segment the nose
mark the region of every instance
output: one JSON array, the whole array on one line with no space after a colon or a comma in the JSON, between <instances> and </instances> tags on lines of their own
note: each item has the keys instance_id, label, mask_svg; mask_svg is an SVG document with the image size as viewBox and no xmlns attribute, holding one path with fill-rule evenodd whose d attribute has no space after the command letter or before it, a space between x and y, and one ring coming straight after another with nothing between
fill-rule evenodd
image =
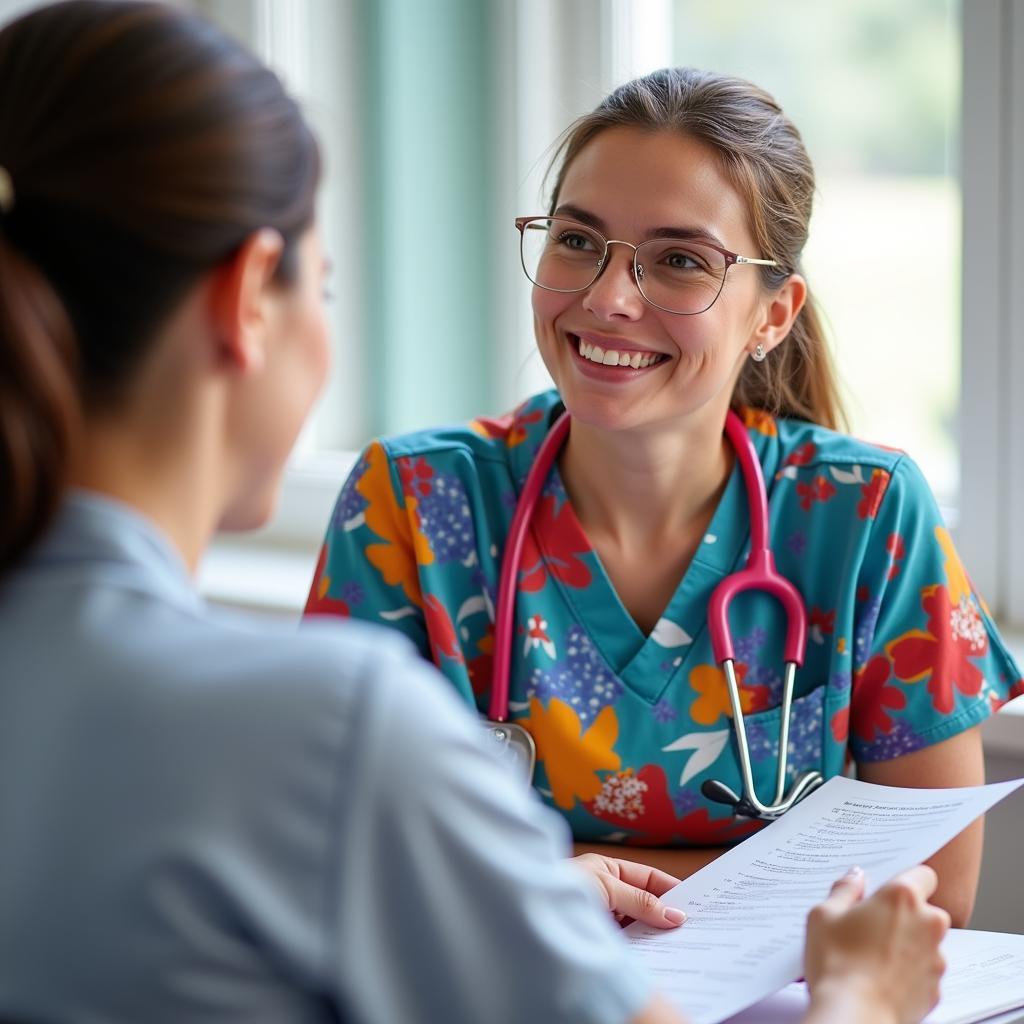
<instances>
[{"instance_id":1,"label":"nose","mask_svg":"<svg viewBox=\"0 0 1024 1024\"><path fill-rule=\"evenodd\" d=\"M633 257L635 250L629 243L610 241L604 264L597 279L584 294L583 307L601 320L637 320L643 315L645 303L636 282L633 265ZM615 245L623 246L620 250L613 249Z\"/></svg>"}]
</instances>

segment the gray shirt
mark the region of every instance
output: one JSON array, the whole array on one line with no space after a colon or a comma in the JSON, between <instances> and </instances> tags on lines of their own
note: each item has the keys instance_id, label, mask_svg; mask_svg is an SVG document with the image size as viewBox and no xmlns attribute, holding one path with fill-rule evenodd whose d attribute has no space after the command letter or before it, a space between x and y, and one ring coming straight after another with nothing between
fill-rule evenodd
<instances>
[{"instance_id":1,"label":"gray shirt","mask_svg":"<svg viewBox=\"0 0 1024 1024\"><path fill-rule=\"evenodd\" d=\"M562 821L542 808L486 749L476 726L443 682L396 636L360 625L316 624L299 632L206 609L176 553L152 525L128 508L95 495L75 494L45 541L0 586L0 1017L49 1022L364 1021L399 1022L624 1021L651 995L590 885L565 860L569 841Z\"/></svg>"}]
</instances>

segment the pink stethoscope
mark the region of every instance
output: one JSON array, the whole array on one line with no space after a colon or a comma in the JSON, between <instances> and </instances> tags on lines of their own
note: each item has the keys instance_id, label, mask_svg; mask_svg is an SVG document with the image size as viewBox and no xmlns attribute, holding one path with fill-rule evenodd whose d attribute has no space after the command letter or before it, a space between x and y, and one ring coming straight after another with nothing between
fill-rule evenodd
<instances>
[{"instance_id":1,"label":"pink stethoscope","mask_svg":"<svg viewBox=\"0 0 1024 1024\"><path fill-rule=\"evenodd\" d=\"M789 791L785 793L790 719L796 670L803 662L807 621L803 600L794 585L777 572L768 542L768 509L765 483L755 448L741 420L731 409L726 417L725 434L732 445L743 474L749 505L751 544L745 568L726 577L715 587L708 606L708 627L714 657L724 672L731 707L742 786L740 796L722 781L707 779L700 788L707 799L731 805L736 815L769 820L779 817L824 782L820 771L801 772ZM767 804L760 801L755 789L728 618L729 605L735 596L744 591L765 591L779 601L787 617L778 758L774 799ZM509 687L516 587L526 533L548 474L569 433L570 417L566 411L555 422L537 452L514 511L501 568L496 611L492 686L487 724L494 739L517 759L531 779L536 756L534 740L523 727L509 721Z\"/></svg>"}]
</instances>

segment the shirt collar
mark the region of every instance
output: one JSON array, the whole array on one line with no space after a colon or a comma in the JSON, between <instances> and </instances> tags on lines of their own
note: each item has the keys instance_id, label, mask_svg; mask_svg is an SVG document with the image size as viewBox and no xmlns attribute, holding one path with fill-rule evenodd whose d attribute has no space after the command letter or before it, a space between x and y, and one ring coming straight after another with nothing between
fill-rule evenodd
<instances>
[{"instance_id":1,"label":"shirt collar","mask_svg":"<svg viewBox=\"0 0 1024 1024\"><path fill-rule=\"evenodd\" d=\"M68 568L73 566L100 575L130 575L134 583L191 606L202 604L189 571L180 554L167 537L154 523L128 504L95 492L75 489L67 494L53 526L30 556L27 568L32 571L53 567Z\"/></svg>"}]
</instances>

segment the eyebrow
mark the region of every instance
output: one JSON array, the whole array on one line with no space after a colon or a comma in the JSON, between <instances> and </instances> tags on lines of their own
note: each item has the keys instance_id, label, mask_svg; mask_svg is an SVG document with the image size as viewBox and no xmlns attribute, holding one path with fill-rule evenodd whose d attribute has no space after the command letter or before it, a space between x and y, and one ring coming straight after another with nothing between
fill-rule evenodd
<instances>
[{"instance_id":1,"label":"eyebrow","mask_svg":"<svg viewBox=\"0 0 1024 1024\"><path fill-rule=\"evenodd\" d=\"M663 238L675 238L691 240L704 240L724 248L724 243L716 236L708 230L696 227L668 226L660 226L653 229L646 235L644 239ZM572 204L560 204L555 211L554 216L567 215L607 235L608 231L607 224L600 217Z\"/></svg>"}]
</instances>

